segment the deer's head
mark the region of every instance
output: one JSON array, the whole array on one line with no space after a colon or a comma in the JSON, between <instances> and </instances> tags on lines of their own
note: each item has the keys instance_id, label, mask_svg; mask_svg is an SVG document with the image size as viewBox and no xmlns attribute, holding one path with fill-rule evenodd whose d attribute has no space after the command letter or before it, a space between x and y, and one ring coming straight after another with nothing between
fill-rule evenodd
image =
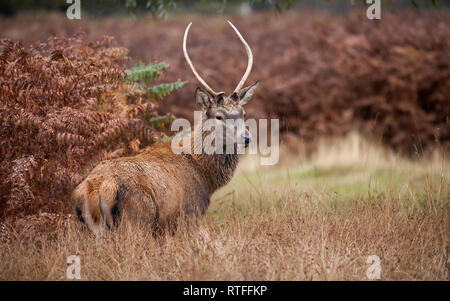
<instances>
[{"instance_id":1,"label":"deer's head","mask_svg":"<svg viewBox=\"0 0 450 301\"><path fill-rule=\"evenodd\" d=\"M201 108L203 116L203 120L214 120L214 126L223 130L224 137L228 139L223 139L224 143L243 144L247 146L252 139L251 133L244 127L237 125L241 122L244 122L245 112L243 107L251 98L255 90L258 85L258 81L249 86L242 88L251 71L253 63L253 56L249 46L235 26L229 20L228 22L234 30L245 47L248 57L248 64L244 75L232 93L226 96L225 92L215 92L199 75L193 65L186 50L186 41L191 23L187 26L183 41L183 50L186 60L195 76L200 83L202 87L198 87L195 92L195 100L197 105ZM232 137L231 142L229 137Z\"/></svg>"}]
</instances>

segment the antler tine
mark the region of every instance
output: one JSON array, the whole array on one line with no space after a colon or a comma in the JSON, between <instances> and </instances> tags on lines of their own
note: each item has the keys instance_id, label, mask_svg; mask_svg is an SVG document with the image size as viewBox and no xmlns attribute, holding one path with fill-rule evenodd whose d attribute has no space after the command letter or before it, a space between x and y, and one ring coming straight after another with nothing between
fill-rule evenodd
<instances>
[{"instance_id":1,"label":"antler tine","mask_svg":"<svg viewBox=\"0 0 450 301\"><path fill-rule=\"evenodd\" d=\"M234 30L243 44L246 50L248 58L248 63L247 68L241 80L235 89L234 92L239 93L239 92L247 79L251 71L253 63L253 57L251 49L238 30L229 20L228 22Z\"/></svg>"},{"instance_id":2,"label":"antler tine","mask_svg":"<svg viewBox=\"0 0 450 301\"><path fill-rule=\"evenodd\" d=\"M187 37L190 27L192 24L192 22L190 22L185 31L183 42L183 51L185 58L193 73L202 86L209 92L214 96L219 95L225 93L223 92L215 92L201 77L197 72L192 63L187 52L186 45Z\"/></svg>"}]
</instances>

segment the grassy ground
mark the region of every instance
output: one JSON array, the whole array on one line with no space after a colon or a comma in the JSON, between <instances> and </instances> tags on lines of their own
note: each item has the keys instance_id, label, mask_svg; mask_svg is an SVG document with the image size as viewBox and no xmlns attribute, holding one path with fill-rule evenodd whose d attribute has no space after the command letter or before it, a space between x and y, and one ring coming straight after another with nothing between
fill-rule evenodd
<instances>
[{"instance_id":1,"label":"grassy ground","mask_svg":"<svg viewBox=\"0 0 450 301\"><path fill-rule=\"evenodd\" d=\"M0 260L0 280L66 279L67 257L74 254L79 256L81 261L81 278L87 280L132 279L147 280L367 280L368 256L377 255L380 259L382 280L449 280L449 230L450 170L448 161L441 155L412 162L392 155L371 143L365 143L355 134L336 143L323 142L313 157L306 160L297 153L283 152L280 163L273 167L262 168L255 163L258 158L245 158L231 183L215 194L208 212L195 229L181 229L176 234L154 238L146 228L126 225L99 238L79 230L73 221L56 221L53 228L31 227L32 222L24 222L22 226L3 224Z\"/></svg>"}]
</instances>

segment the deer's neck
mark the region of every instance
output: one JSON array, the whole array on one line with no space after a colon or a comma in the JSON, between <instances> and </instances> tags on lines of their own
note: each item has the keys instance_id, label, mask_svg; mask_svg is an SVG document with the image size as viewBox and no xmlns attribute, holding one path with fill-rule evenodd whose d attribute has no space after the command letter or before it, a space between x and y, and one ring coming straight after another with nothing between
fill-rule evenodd
<instances>
[{"instance_id":1,"label":"deer's neck","mask_svg":"<svg viewBox=\"0 0 450 301\"><path fill-rule=\"evenodd\" d=\"M225 185L230 181L237 166L238 162L238 154L215 154L211 155L205 154L192 154L193 158L199 167L204 176L209 188L209 192L212 193L218 189Z\"/></svg>"},{"instance_id":2,"label":"deer's neck","mask_svg":"<svg viewBox=\"0 0 450 301\"><path fill-rule=\"evenodd\" d=\"M192 150L191 155L193 159L196 163L201 171L207 183L209 188L209 192L212 193L223 186L227 184L231 179L236 168L238 164L239 154L207 154L203 151L195 150L196 147L202 147L195 144L192 139ZM202 142L205 135L203 132Z\"/></svg>"}]
</instances>

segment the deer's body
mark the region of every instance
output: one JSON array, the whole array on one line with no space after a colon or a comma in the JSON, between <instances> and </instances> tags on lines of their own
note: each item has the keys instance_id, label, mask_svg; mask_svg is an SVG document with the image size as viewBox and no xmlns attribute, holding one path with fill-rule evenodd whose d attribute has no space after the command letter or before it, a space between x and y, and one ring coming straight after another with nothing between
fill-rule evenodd
<instances>
[{"instance_id":1,"label":"deer's body","mask_svg":"<svg viewBox=\"0 0 450 301\"><path fill-rule=\"evenodd\" d=\"M210 195L218 189L229 182L238 163L238 155L233 154L195 155L188 154L176 155L170 150L170 144L166 143L153 146L137 156L120 158L101 162L76 189L72 195L76 203L78 217L92 228L96 228L102 219L109 226L115 225L123 212L131 219L150 223L160 228L176 223L177 218L181 215L199 215L205 212L210 202Z\"/></svg>"},{"instance_id":2,"label":"deer's body","mask_svg":"<svg viewBox=\"0 0 450 301\"><path fill-rule=\"evenodd\" d=\"M232 154L203 152L193 137L202 137L202 142L211 131L205 133L200 126L194 129L195 134L191 138L191 146L190 152L179 154L174 153L169 143L153 145L145 151L137 156L120 158L101 162L77 187L73 193L78 218L92 230L97 233L102 223L110 227L116 225L120 218L124 217L150 224L158 228L163 228L169 225L176 225L178 218L204 214L210 202L210 195L229 182L238 164L238 155L235 150ZM225 120L243 121L244 117L243 105L249 101L258 83L241 89L250 72L253 60L250 48L235 27L231 24L246 48L249 60L246 72L233 93L225 98L223 92L217 93L208 86L195 70L186 51L186 39L190 25L186 29L183 45L185 57L194 74L207 91L197 88L195 95L196 104L202 109L202 121L212 121L215 129L219 129L227 139L216 142L217 149L225 149L229 145L233 149L248 144L252 135L243 127L236 133L236 127Z\"/></svg>"}]
</instances>

